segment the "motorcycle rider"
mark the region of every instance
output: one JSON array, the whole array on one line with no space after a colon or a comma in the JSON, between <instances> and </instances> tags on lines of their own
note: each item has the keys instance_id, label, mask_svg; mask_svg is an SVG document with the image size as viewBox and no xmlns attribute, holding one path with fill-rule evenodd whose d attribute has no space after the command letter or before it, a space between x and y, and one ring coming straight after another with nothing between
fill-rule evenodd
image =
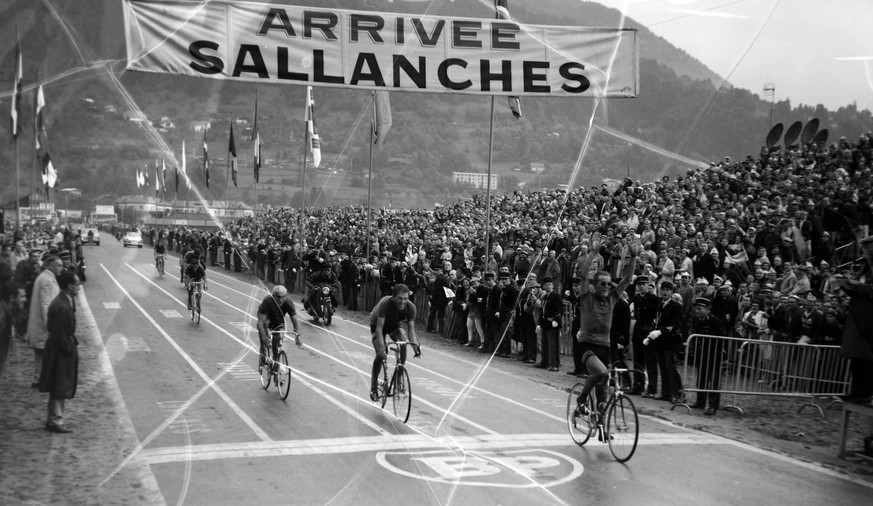
<instances>
[{"instance_id":1,"label":"motorcycle rider","mask_svg":"<svg viewBox=\"0 0 873 506\"><path fill-rule=\"evenodd\" d=\"M330 286L332 290L331 294L331 303L335 308L338 304L338 300L333 292L337 289L338 279L329 263L325 263L320 270L316 270L308 275L305 281L305 285L307 289L307 295L304 299L304 309L311 313L318 312L320 292L320 286L325 285Z\"/></svg>"}]
</instances>

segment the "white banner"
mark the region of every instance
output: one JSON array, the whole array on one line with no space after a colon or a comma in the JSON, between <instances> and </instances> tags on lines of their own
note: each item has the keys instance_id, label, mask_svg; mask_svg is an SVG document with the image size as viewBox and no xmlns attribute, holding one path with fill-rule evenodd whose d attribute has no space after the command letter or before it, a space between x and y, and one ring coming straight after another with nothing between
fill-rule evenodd
<instances>
[{"instance_id":1,"label":"white banner","mask_svg":"<svg viewBox=\"0 0 873 506\"><path fill-rule=\"evenodd\" d=\"M526 96L573 96L634 97L638 95L638 46L636 29L522 25L506 20L425 16L421 15L356 11L247 2L201 2L124 0L128 69L226 80L443 93Z\"/></svg>"}]
</instances>

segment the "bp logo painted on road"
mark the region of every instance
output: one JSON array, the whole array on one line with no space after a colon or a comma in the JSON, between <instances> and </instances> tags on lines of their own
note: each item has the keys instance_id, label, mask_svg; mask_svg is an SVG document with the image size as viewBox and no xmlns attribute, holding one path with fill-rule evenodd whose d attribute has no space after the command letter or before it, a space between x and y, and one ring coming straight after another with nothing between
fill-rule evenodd
<instances>
[{"instance_id":1,"label":"bp logo painted on road","mask_svg":"<svg viewBox=\"0 0 873 506\"><path fill-rule=\"evenodd\" d=\"M507 451L463 453L443 450L415 452L379 452L375 457L379 464L390 471L413 478L442 483L475 486L517 488L550 487L568 482L580 476L584 471L581 463L563 454L543 449L525 449L513 451Z\"/></svg>"}]
</instances>

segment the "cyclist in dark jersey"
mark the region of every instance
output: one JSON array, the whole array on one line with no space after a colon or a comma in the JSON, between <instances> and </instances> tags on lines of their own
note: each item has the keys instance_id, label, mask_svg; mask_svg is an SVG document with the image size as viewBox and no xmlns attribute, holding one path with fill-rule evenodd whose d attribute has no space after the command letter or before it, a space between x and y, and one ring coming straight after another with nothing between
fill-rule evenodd
<instances>
[{"instance_id":1,"label":"cyclist in dark jersey","mask_svg":"<svg viewBox=\"0 0 873 506\"><path fill-rule=\"evenodd\" d=\"M264 298L258 308L257 317L257 328L260 340L260 358L259 365L263 365L266 346L270 343L274 364L277 358L279 344L282 336L275 331L285 330L285 321L284 317L286 314L290 317L294 331L299 337L299 323L296 316L296 311L293 303L290 299L287 289L281 285L277 285L272 288L271 294ZM295 343L300 344L298 336Z\"/></svg>"},{"instance_id":2,"label":"cyclist in dark jersey","mask_svg":"<svg viewBox=\"0 0 873 506\"><path fill-rule=\"evenodd\" d=\"M194 282L203 281L205 290L207 289L206 282L206 277L205 266L201 260L199 254L196 250L190 257L190 261L188 262L184 272L187 283L186 285L188 293L188 310L191 310L192 295L194 290Z\"/></svg>"},{"instance_id":3,"label":"cyclist in dark jersey","mask_svg":"<svg viewBox=\"0 0 873 506\"><path fill-rule=\"evenodd\" d=\"M165 256L166 252L166 247L164 241L162 237L160 237L154 247L154 256L156 263L157 267L157 260L159 256Z\"/></svg>"},{"instance_id":4,"label":"cyclist in dark jersey","mask_svg":"<svg viewBox=\"0 0 873 506\"><path fill-rule=\"evenodd\" d=\"M375 402L378 398L377 385L383 361L387 358L386 336L397 342L409 341L414 348L416 358L422 354L414 329L414 322L416 315L416 306L409 300L410 290L405 284L397 284L393 287L392 295L383 297L374 307L370 314L370 328L373 343L376 354L372 367L370 398ZM404 347L401 351L401 363L405 363L406 351Z\"/></svg>"}]
</instances>

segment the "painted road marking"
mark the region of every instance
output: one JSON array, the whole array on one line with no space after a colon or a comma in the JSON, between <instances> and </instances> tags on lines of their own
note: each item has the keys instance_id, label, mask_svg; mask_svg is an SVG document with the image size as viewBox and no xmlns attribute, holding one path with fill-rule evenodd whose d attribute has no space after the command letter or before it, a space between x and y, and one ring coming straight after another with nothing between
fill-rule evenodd
<instances>
[{"instance_id":1,"label":"painted road marking","mask_svg":"<svg viewBox=\"0 0 873 506\"><path fill-rule=\"evenodd\" d=\"M242 362L226 363L221 362L217 364L223 369L228 371L232 378L242 381L260 381L260 375L254 368L247 364Z\"/></svg>"},{"instance_id":2,"label":"painted road marking","mask_svg":"<svg viewBox=\"0 0 873 506\"><path fill-rule=\"evenodd\" d=\"M159 310L160 313L167 318L182 318L182 316L178 311L174 310Z\"/></svg>"},{"instance_id":3,"label":"painted road marking","mask_svg":"<svg viewBox=\"0 0 873 506\"><path fill-rule=\"evenodd\" d=\"M121 307L120 303L118 302L103 302L104 309L120 309Z\"/></svg>"},{"instance_id":4,"label":"painted road marking","mask_svg":"<svg viewBox=\"0 0 873 506\"><path fill-rule=\"evenodd\" d=\"M554 397L538 397L532 398L533 401L554 407L559 408L565 409L567 406L567 400L558 398L553 396Z\"/></svg>"},{"instance_id":5,"label":"painted road marking","mask_svg":"<svg viewBox=\"0 0 873 506\"><path fill-rule=\"evenodd\" d=\"M432 450L496 451L514 449L535 449L553 447L577 447L567 433L557 434L486 434L475 436L450 436L435 438L420 434L402 434L383 436L361 436L342 438L253 442L222 443L188 446L149 448L143 450L143 458L150 464L175 463L189 461L204 461L225 459L288 456L308 456L388 451L419 450L423 451ZM693 445L732 444L729 440L717 436L702 434L641 434L638 445L675 445L680 444ZM597 447L606 445L592 439L585 447Z\"/></svg>"},{"instance_id":6,"label":"painted road marking","mask_svg":"<svg viewBox=\"0 0 873 506\"><path fill-rule=\"evenodd\" d=\"M241 331L248 333L249 332L257 332L256 328L247 322L227 322L232 326L236 328Z\"/></svg>"},{"instance_id":7,"label":"painted road marking","mask_svg":"<svg viewBox=\"0 0 873 506\"><path fill-rule=\"evenodd\" d=\"M125 336L121 335L123 336L118 336L125 350L129 352L148 352L152 351L149 345L143 338L135 336Z\"/></svg>"},{"instance_id":8,"label":"painted road marking","mask_svg":"<svg viewBox=\"0 0 873 506\"><path fill-rule=\"evenodd\" d=\"M210 432L212 430L202 417L198 416L193 408L187 407L181 416L175 418L168 427L169 432L176 434L184 434ZM188 401L164 401L156 403L168 418L185 405Z\"/></svg>"}]
</instances>

